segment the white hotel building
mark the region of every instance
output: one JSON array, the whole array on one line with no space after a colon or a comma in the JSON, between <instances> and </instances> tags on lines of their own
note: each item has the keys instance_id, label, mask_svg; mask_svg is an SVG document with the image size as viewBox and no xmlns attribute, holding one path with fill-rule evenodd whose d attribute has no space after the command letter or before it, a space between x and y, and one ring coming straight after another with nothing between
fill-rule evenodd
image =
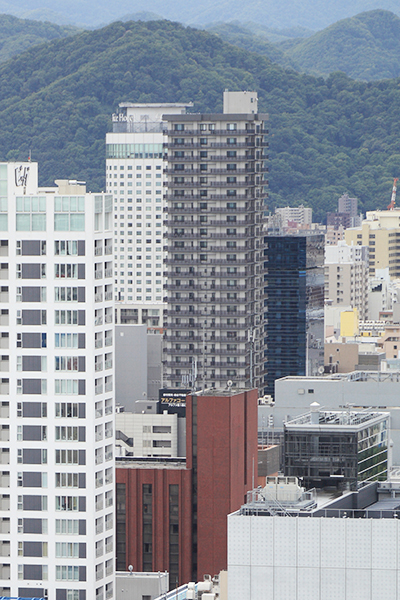
<instances>
[{"instance_id":1,"label":"white hotel building","mask_svg":"<svg viewBox=\"0 0 400 600\"><path fill-rule=\"evenodd\" d=\"M162 120L162 114L184 114L188 105L176 103L152 104L135 104L126 102L119 105L119 112L112 115L113 131L106 135L106 193L113 194L114 206L114 286L116 305L117 323L146 323L150 326L161 327L163 323L163 311L166 306L163 301L164 293L163 260L165 256L163 249L164 190L165 144L167 142L166 125Z\"/></svg>"},{"instance_id":2,"label":"white hotel building","mask_svg":"<svg viewBox=\"0 0 400 600\"><path fill-rule=\"evenodd\" d=\"M0 596L44 597L54 600L100 600L114 598L114 471L113 450L114 430L113 359L112 198L104 194L88 194L83 184L59 180L58 187L38 189L38 166L34 163L0 163L0 323L1 369L0 400L0 458L2 465L0 476Z\"/></svg>"}]
</instances>

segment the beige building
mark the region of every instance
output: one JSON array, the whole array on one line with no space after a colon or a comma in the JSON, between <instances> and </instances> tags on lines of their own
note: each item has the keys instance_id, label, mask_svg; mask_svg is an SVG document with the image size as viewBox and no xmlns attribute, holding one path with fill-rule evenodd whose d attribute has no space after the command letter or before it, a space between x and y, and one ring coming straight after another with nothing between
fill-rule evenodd
<instances>
[{"instance_id":1,"label":"beige building","mask_svg":"<svg viewBox=\"0 0 400 600\"><path fill-rule=\"evenodd\" d=\"M400 209L393 209L395 210L375 211L366 212L366 218L362 223L361 227L347 229L345 233L345 240L347 244L368 246L369 250L369 272L372 277L375 273L375 269L382 269L388 267L391 279L400 277Z\"/></svg>"},{"instance_id":2,"label":"beige building","mask_svg":"<svg viewBox=\"0 0 400 600\"><path fill-rule=\"evenodd\" d=\"M350 246L341 240L336 246L326 246L325 251L325 300L330 302L331 306L350 306L358 310L360 320L366 320L368 312L368 247L356 245Z\"/></svg>"},{"instance_id":3,"label":"beige building","mask_svg":"<svg viewBox=\"0 0 400 600\"><path fill-rule=\"evenodd\" d=\"M378 344L379 347L382 348L386 355L386 359L395 359L400 358L400 325L390 325L385 327L386 328L381 340Z\"/></svg>"}]
</instances>

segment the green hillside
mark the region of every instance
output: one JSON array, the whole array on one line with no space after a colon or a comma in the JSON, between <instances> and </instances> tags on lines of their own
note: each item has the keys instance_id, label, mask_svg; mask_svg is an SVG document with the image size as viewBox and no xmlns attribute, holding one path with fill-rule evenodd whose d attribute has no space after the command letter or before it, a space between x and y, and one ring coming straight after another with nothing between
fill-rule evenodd
<instances>
[{"instance_id":1,"label":"green hillside","mask_svg":"<svg viewBox=\"0 0 400 600\"><path fill-rule=\"evenodd\" d=\"M34 47L0 66L0 159L26 159L31 148L33 159L39 161L40 185L51 185L56 177L86 179L92 192L104 188L105 155L104 140L106 131L110 128L110 115L121 101L146 102L195 102L194 111L222 111L222 90L258 89L260 102L259 109L270 113L270 205L305 204L313 206L318 218L323 218L326 210L336 208L338 196L345 192L359 197L362 208L386 207L390 199L392 177L400 174L400 81L396 79L372 83L356 82L337 72L326 80L285 70L262 56L250 53L226 43L216 36L168 21L116 23L102 29L51 42L47 45Z\"/></svg>"},{"instance_id":2,"label":"green hillside","mask_svg":"<svg viewBox=\"0 0 400 600\"><path fill-rule=\"evenodd\" d=\"M295 44L286 42L279 46L303 71L321 75L327 75L332 72L339 70L354 78L368 81L386 78L398 77L400 73L400 18L388 11L380 10L375 10L362 13L354 17L340 21L306 39L297 40Z\"/></svg>"},{"instance_id":3,"label":"green hillside","mask_svg":"<svg viewBox=\"0 0 400 600\"><path fill-rule=\"evenodd\" d=\"M382 8L400 14L399 0L325 0L287 0L280 2L273 0L246 0L199 0L192 2L184 0L121 0L115 4L107 0L33 0L0 0L0 12L10 13L20 17L31 18L33 14L52 20L57 19L56 23L64 23L63 18L74 24L84 24L91 27L120 19L125 14L147 11L162 15L166 19L176 20L188 24L204 24L219 21L237 20L243 23L247 21L256 21L265 27L281 29L300 26L317 31L337 21L357 14L362 11Z\"/></svg>"},{"instance_id":4,"label":"green hillside","mask_svg":"<svg viewBox=\"0 0 400 600\"><path fill-rule=\"evenodd\" d=\"M237 23L217 23L206 26L206 30L219 36L225 41L247 50L251 52L255 52L264 56L268 57L271 61L286 67L296 68L295 62L288 57L286 53L278 48L278 46L270 41L265 33L254 33L248 28Z\"/></svg>"},{"instance_id":5,"label":"green hillside","mask_svg":"<svg viewBox=\"0 0 400 600\"><path fill-rule=\"evenodd\" d=\"M77 30L71 26L63 27L47 22L41 22L33 20L19 19L10 15L0 14L0 62L3 62L35 45L41 44L51 40L63 38L69 35L76 34Z\"/></svg>"}]
</instances>

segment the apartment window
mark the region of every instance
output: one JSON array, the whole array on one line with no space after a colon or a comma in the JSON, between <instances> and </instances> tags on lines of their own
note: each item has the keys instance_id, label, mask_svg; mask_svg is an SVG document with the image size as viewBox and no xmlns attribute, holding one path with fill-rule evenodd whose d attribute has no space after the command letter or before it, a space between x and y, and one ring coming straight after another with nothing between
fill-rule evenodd
<instances>
[{"instance_id":1,"label":"apartment window","mask_svg":"<svg viewBox=\"0 0 400 600\"><path fill-rule=\"evenodd\" d=\"M79 480L78 473L55 473L55 484L57 488L79 488Z\"/></svg>"},{"instance_id":2,"label":"apartment window","mask_svg":"<svg viewBox=\"0 0 400 600\"><path fill-rule=\"evenodd\" d=\"M54 390L56 394L78 394L78 379L56 379L54 382Z\"/></svg>"},{"instance_id":3,"label":"apartment window","mask_svg":"<svg viewBox=\"0 0 400 600\"><path fill-rule=\"evenodd\" d=\"M69 535L79 535L79 520L73 519L56 519L56 535L62 535L64 534Z\"/></svg>"},{"instance_id":4,"label":"apartment window","mask_svg":"<svg viewBox=\"0 0 400 600\"><path fill-rule=\"evenodd\" d=\"M79 434L78 427L72 426L55 426L55 441L79 441Z\"/></svg>"},{"instance_id":5,"label":"apartment window","mask_svg":"<svg viewBox=\"0 0 400 600\"><path fill-rule=\"evenodd\" d=\"M65 449L61 450L55 449L55 460L56 464L75 465L79 465L79 457L78 450L71 450Z\"/></svg>"},{"instance_id":6,"label":"apartment window","mask_svg":"<svg viewBox=\"0 0 400 600\"><path fill-rule=\"evenodd\" d=\"M78 242L75 240L69 240L67 241L64 240L60 241L55 241L54 255L59 256L78 256Z\"/></svg>"},{"instance_id":7,"label":"apartment window","mask_svg":"<svg viewBox=\"0 0 400 600\"><path fill-rule=\"evenodd\" d=\"M56 542L56 558L79 558L79 543L73 542Z\"/></svg>"},{"instance_id":8,"label":"apartment window","mask_svg":"<svg viewBox=\"0 0 400 600\"><path fill-rule=\"evenodd\" d=\"M55 333L55 348L78 348L78 334L74 333Z\"/></svg>"},{"instance_id":9,"label":"apartment window","mask_svg":"<svg viewBox=\"0 0 400 600\"><path fill-rule=\"evenodd\" d=\"M55 371L79 371L79 357L75 356L55 356Z\"/></svg>"},{"instance_id":10,"label":"apartment window","mask_svg":"<svg viewBox=\"0 0 400 600\"><path fill-rule=\"evenodd\" d=\"M56 511L78 511L79 507L79 498L76 496L56 496L55 500L56 504Z\"/></svg>"},{"instance_id":11,"label":"apartment window","mask_svg":"<svg viewBox=\"0 0 400 600\"><path fill-rule=\"evenodd\" d=\"M55 287L55 302L78 302L78 287Z\"/></svg>"},{"instance_id":12,"label":"apartment window","mask_svg":"<svg viewBox=\"0 0 400 600\"><path fill-rule=\"evenodd\" d=\"M16 231L46 231L46 198L42 196L40 197L34 197L25 196L16 198Z\"/></svg>"},{"instance_id":13,"label":"apartment window","mask_svg":"<svg viewBox=\"0 0 400 600\"><path fill-rule=\"evenodd\" d=\"M55 324L57 325L61 324L62 325L66 324L67 325L78 325L78 310L55 310Z\"/></svg>"},{"instance_id":14,"label":"apartment window","mask_svg":"<svg viewBox=\"0 0 400 600\"><path fill-rule=\"evenodd\" d=\"M58 418L62 417L63 418L78 418L78 403L64 402L56 402L55 405L55 417Z\"/></svg>"},{"instance_id":15,"label":"apartment window","mask_svg":"<svg viewBox=\"0 0 400 600\"><path fill-rule=\"evenodd\" d=\"M56 581L79 581L79 566L56 566Z\"/></svg>"}]
</instances>

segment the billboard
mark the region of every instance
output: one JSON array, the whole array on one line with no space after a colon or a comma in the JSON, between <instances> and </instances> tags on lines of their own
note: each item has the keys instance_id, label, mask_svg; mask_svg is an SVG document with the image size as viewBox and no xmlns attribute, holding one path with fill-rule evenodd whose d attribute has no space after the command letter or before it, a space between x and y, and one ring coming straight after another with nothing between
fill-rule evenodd
<instances>
[{"instance_id":1,"label":"billboard","mask_svg":"<svg viewBox=\"0 0 400 600\"><path fill-rule=\"evenodd\" d=\"M165 409L170 413L176 413L181 416L185 416L186 402L186 396L190 393L190 389L168 389L164 388L159 390L159 395L158 412L161 414Z\"/></svg>"}]
</instances>

